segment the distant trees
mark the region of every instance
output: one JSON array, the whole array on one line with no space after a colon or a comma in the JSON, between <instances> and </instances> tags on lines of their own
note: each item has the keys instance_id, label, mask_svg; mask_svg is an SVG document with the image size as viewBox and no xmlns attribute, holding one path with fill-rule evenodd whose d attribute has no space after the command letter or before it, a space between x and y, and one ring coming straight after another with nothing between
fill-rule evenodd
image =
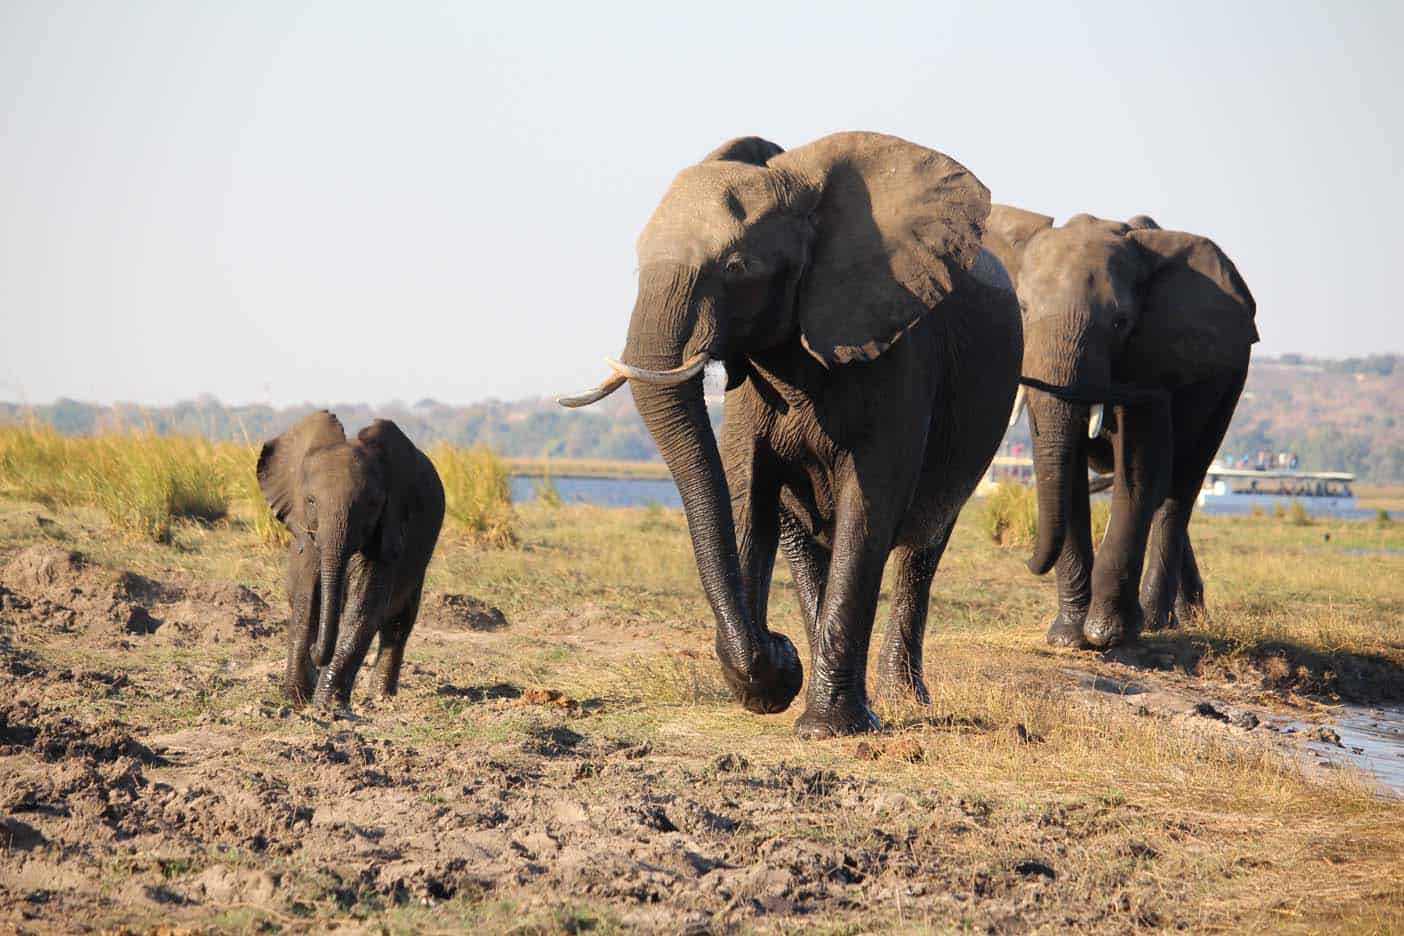
<instances>
[{"instance_id":1,"label":"distant trees","mask_svg":"<svg viewBox=\"0 0 1404 936\"><path fill-rule=\"evenodd\" d=\"M1252 456L1260 450L1297 452L1305 469L1349 471L1378 482L1404 482L1404 423L1394 414L1404 389L1404 367L1397 367L1401 355L1383 354L1329 361L1288 353L1275 362L1288 367L1255 367L1222 449L1227 454ZM376 407L346 403L331 404L349 432L356 432L376 417L392 418L422 447L443 440L463 447L485 444L505 456L583 458L632 461L658 459L657 450L626 395L622 394L588 411L567 412L548 400L488 401L458 408L429 399ZM0 403L0 423L47 422L66 435L86 435L105 430L140 428L162 433L256 442L276 435L315 407L309 404L279 410L265 405L227 406L208 396L165 407L99 406L69 399L34 407ZM1027 425L1022 420L1008 435L1009 443L1028 442ZM721 406L710 408L714 429L720 425Z\"/></svg>"}]
</instances>

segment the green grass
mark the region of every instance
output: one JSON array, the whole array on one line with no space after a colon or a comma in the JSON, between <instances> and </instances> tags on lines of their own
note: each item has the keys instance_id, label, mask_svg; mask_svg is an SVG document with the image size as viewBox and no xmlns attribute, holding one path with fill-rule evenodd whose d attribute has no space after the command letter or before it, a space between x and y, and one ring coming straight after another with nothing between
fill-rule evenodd
<instances>
[{"instance_id":1,"label":"green grass","mask_svg":"<svg viewBox=\"0 0 1404 936\"><path fill-rule=\"evenodd\" d=\"M430 454L445 489L447 518L471 539L492 546L510 546L516 543L515 525L516 515L510 499L510 473L502 460L486 446L464 449L441 443L432 448Z\"/></svg>"},{"instance_id":2,"label":"green grass","mask_svg":"<svg viewBox=\"0 0 1404 936\"><path fill-rule=\"evenodd\" d=\"M221 446L197 438L160 436L147 432L89 437L65 437L46 427L0 427L0 492L50 505L91 505L100 508L115 527L131 534L161 542L170 541L173 522L183 519L211 522L227 516L231 502L231 479Z\"/></svg>"},{"instance_id":3,"label":"green grass","mask_svg":"<svg viewBox=\"0 0 1404 936\"><path fill-rule=\"evenodd\" d=\"M993 494L984 499L983 526L991 540L999 546L1026 548L1032 546L1036 540L1038 511L1036 488L1012 481L999 482ZM1100 544L1110 518L1110 507L1105 497L1091 500L1090 512L1093 546Z\"/></svg>"}]
</instances>

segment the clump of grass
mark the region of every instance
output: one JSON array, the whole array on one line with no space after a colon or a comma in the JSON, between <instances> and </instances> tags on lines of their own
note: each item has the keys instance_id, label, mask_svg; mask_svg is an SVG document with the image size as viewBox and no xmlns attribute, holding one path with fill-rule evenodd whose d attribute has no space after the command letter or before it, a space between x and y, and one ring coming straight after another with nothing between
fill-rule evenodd
<instances>
[{"instance_id":1,"label":"clump of grass","mask_svg":"<svg viewBox=\"0 0 1404 936\"><path fill-rule=\"evenodd\" d=\"M1037 533L1038 514L1036 488L1010 481L1000 483L987 500L984 520L986 530L993 542L1005 547L1028 547L1034 544ZM1110 505L1103 499L1090 502L1090 516L1093 544L1100 544L1110 519Z\"/></svg>"},{"instance_id":2,"label":"clump of grass","mask_svg":"<svg viewBox=\"0 0 1404 936\"><path fill-rule=\"evenodd\" d=\"M1004 547L1019 547L1033 545L1037 529L1037 505L1035 488L1010 481L1002 481L987 499L985 515L985 528L992 541Z\"/></svg>"},{"instance_id":3,"label":"clump of grass","mask_svg":"<svg viewBox=\"0 0 1404 936\"><path fill-rule=\"evenodd\" d=\"M52 505L91 505L100 508L118 529L160 542L169 541L173 522L179 518L210 522L226 517L230 502L228 478L215 444L190 437L164 437L148 432L68 438L48 427L34 426L0 429L0 489L9 495Z\"/></svg>"},{"instance_id":4,"label":"clump of grass","mask_svg":"<svg viewBox=\"0 0 1404 936\"><path fill-rule=\"evenodd\" d=\"M1287 511L1284 505L1280 503L1274 505L1273 513L1274 519L1283 520L1287 518Z\"/></svg>"},{"instance_id":5,"label":"clump of grass","mask_svg":"<svg viewBox=\"0 0 1404 936\"><path fill-rule=\"evenodd\" d=\"M1293 526L1308 526L1312 524L1312 518L1302 503L1294 500L1292 503L1290 513L1290 521Z\"/></svg>"},{"instance_id":6,"label":"clump of grass","mask_svg":"<svg viewBox=\"0 0 1404 936\"><path fill-rule=\"evenodd\" d=\"M230 488L234 498L244 505L246 522L249 529L263 544L271 546L284 546L289 542L290 533L269 508L258 482L256 471L261 445L246 442L242 443L226 443L219 448L224 462L224 470L230 481Z\"/></svg>"},{"instance_id":7,"label":"clump of grass","mask_svg":"<svg viewBox=\"0 0 1404 936\"><path fill-rule=\"evenodd\" d=\"M1388 510L1384 508L1378 508L1375 517L1376 526L1383 528L1389 527L1392 523L1392 519Z\"/></svg>"},{"instance_id":8,"label":"clump of grass","mask_svg":"<svg viewBox=\"0 0 1404 936\"><path fill-rule=\"evenodd\" d=\"M1265 514L1260 505L1254 504L1250 511L1250 516L1257 518L1263 518Z\"/></svg>"},{"instance_id":9,"label":"clump of grass","mask_svg":"<svg viewBox=\"0 0 1404 936\"><path fill-rule=\"evenodd\" d=\"M447 518L474 539L487 545L504 547L515 545L517 541L515 530L517 519L510 497L510 475L505 463L492 451L485 446L463 449L439 442L429 453L443 483L446 497Z\"/></svg>"},{"instance_id":10,"label":"clump of grass","mask_svg":"<svg viewBox=\"0 0 1404 936\"><path fill-rule=\"evenodd\" d=\"M1090 505L1090 523L1092 539L1094 549L1100 546L1110 521L1110 503L1105 500L1093 500Z\"/></svg>"},{"instance_id":11,"label":"clump of grass","mask_svg":"<svg viewBox=\"0 0 1404 936\"><path fill-rule=\"evenodd\" d=\"M560 508L564 503L551 472L551 460L547 458L542 461L543 467L542 474L532 482L534 496L545 506L553 508Z\"/></svg>"}]
</instances>

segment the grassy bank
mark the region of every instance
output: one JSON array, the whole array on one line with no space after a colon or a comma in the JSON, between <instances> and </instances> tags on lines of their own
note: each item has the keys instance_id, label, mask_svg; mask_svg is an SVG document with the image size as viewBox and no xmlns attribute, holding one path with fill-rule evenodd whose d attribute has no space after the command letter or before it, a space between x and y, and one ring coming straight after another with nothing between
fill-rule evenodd
<instances>
[{"instance_id":1,"label":"grassy bank","mask_svg":"<svg viewBox=\"0 0 1404 936\"><path fill-rule=\"evenodd\" d=\"M711 614L701 593L681 511L517 505L514 545L502 549L447 535L429 571L432 594L471 595L503 610L510 626L488 632L426 616L410 641L402 695L389 705L356 698L353 719L291 714L281 699L282 558L237 511L216 523L174 520L167 543L121 535L94 502L42 505L18 498L0 502L0 566L24 546L79 549L100 566L164 581L241 582L269 596L268 634L238 643L108 634L98 622L53 630L41 618L0 617L4 694L41 699L41 711L82 724L118 717L144 743L169 746L170 764L146 767L136 805L169 787L136 838L104 838L71 816L15 811L5 829L35 829L0 858L0 891L53 925L79 918L97 927L184 925L276 930L361 928L535 932L675 930L703 919L713 932L1138 931L1398 932L1404 925L1404 806L1379 798L1350 770L1320 772L1264 735L1077 690L1080 672L1141 685L1144 699L1172 689L1312 720L1340 701L1400 699L1404 675L1404 523L1233 517L1197 517L1194 534L1211 613L1178 632L1150 636L1136 652L1110 656L1050 651L1041 638L1054 601L1052 581L1026 572L1026 548L992 542L991 504L972 501L957 526L934 588L925 664L933 705L884 704L887 732L873 739L802 744L791 732L798 710L763 718L731 703L712 654ZM781 562L770 602L770 621L808 654L791 582ZM0 766L39 785L52 767L21 751ZM82 886L33 875L60 862ZM93 817L123 808L121 794L92 806Z\"/></svg>"},{"instance_id":2,"label":"grassy bank","mask_svg":"<svg viewBox=\"0 0 1404 936\"><path fill-rule=\"evenodd\" d=\"M100 510L114 529L128 536L168 544L176 524L230 521L250 529L259 540L275 544L286 543L286 532L267 509L255 473L260 446L252 443L212 442L200 438L139 432L67 437L46 426L0 426L0 496L56 507L93 507ZM508 485L510 471L491 450L480 447L466 450L440 443L430 453L445 486L447 523L463 537L490 545L511 545L516 521Z\"/></svg>"}]
</instances>

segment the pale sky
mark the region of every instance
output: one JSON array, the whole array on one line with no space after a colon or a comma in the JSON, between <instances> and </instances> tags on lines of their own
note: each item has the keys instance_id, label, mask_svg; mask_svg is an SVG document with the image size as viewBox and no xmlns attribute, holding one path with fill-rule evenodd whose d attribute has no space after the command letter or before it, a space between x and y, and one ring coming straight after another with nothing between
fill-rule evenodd
<instances>
[{"instance_id":1,"label":"pale sky","mask_svg":"<svg viewBox=\"0 0 1404 936\"><path fill-rule=\"evenodd\" d=\"M999 200L1064 218L1082 210L1117 219L1148 212L1164 226L1210 235L1236 262L1259 302L1260 353L1358 354L1404 350L1404 315L1397 286L1404 236L1404 3L1384 3L720 3L619 3L84 2L0 0L0 399L38 403L60 397L159 404L210 392L229 402L470 401L579 390L605 375L600 358L620 351L634 294L634 239L673 175L730 136L758 133L789 148L849 128L892 133L948 153L974 171Z\"/></svg>"}]
</instances>

